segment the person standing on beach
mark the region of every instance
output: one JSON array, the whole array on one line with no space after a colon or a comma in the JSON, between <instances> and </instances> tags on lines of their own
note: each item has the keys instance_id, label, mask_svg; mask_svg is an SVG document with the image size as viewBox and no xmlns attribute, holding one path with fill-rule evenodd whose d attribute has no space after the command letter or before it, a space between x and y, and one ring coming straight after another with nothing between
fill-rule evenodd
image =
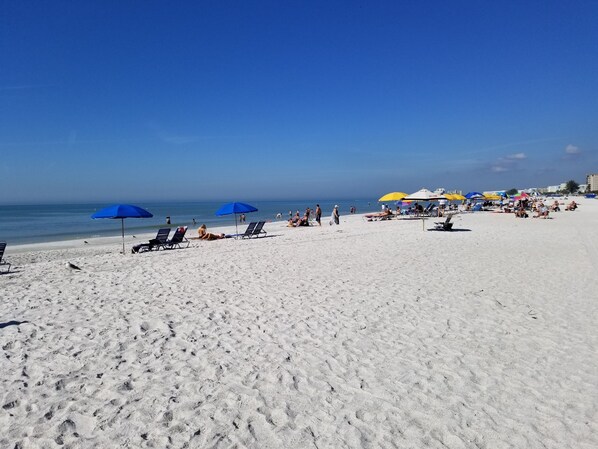
<instances>
[{"instance_id":1,"label":"person standing on beach","mask_svg":"<svg viewBox=\"0 0 598 449\"><path fill-rule=\"evenodd\" d=\"M319 226L321 226L321 219L322 211L319 204L316 205L315 215L315 219Z\"/></svg>"},{"instance_id":2,"label":"person standing on beach","mask_svg":"<svg viewBox=\"0 0 598 449\"><path fill-rule=\"evenodd\" d=\"M337 225L341 224L340 223L340 216L338 208L338 205L335 205L333 210L330 224L331 226L333 222Z\"/></svg>"}]
</instances>

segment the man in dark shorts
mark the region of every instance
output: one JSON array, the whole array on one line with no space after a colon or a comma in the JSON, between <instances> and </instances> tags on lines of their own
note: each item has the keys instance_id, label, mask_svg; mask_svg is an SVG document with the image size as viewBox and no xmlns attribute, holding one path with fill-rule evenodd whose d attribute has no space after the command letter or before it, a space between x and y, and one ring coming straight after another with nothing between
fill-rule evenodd
<instances>
[{"instance_id":1,"label":"man in dark shorts","mask_svg":"<svg viewBox=\"0 0 598 449\"><path fill-rule=\"evenodd\" d=\"M316 207L315 214L316 218L315 219L319 226L321 226L321 219L322 211L319 204L317 204Z\"/></svg>"}]
</instances>

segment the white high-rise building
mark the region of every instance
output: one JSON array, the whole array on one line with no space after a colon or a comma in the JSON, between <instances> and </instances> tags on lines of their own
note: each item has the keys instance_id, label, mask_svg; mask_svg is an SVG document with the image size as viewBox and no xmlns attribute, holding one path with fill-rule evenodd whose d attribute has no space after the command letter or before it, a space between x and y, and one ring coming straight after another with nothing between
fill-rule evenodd
<instances>
[{"instance_id":1,"label":"white high-rise building","mask_svg":"<svg viewBox=\"0 0 598 449\"><path fill-rule=\"evenodd\" d=\"M588 174L586 177L587 190L591 191L593 192L598 191L598 173L593 173L595 174Z\"/></svg>"}]
</instances>

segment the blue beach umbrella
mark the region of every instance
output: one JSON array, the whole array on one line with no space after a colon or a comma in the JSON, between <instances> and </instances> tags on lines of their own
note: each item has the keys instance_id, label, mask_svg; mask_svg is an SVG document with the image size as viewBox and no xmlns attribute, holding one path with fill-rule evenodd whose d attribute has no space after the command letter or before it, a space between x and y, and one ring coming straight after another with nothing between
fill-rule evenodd
<instances>
[{"instance_id":1,"label":"blue beach umbrella","mask_svg":"<svg viewBox=\"0 0 598 449\"><path fill-rule=\"evenodd\" d=\"M484 198L484 195L482 193L476 192L470 192L465 195L465 198L470 199L480 199Z\"/></svg>"},{"instance_id":2,"label":"blue beach umbrella","mask_svg":"<svg viewBox=\"0 0 598 449\"><path fill-rule=\"evenodd\" d=\"M112 219L121 219L121 224L123 247L123 254L125 254L124 233L124 218L148 218L153 217L153 214L137 206L124 204L119 204L110 206L94 213L91 217L93 219L107 218Z\"/></svg>"},{"instance_id":3,"label":"blue beach umbrella","mask_svg":"<svg viewBox=\"0 0 598 449\"><path fill-rule=\"evenodd\" d=\"M258 209L248 204L239 202L233 202L222 205L216 212L215 215L220 216L235 214L235 220L236 234L238 234L237 222L236 215L246 213L258 211Z\"/></svg>"}]
</instances>

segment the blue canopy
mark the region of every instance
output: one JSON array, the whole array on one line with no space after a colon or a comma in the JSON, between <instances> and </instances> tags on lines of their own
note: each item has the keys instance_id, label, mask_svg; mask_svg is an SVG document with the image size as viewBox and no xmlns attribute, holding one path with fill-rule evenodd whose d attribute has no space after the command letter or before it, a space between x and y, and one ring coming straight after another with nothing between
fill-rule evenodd
<instances>
[{"instance_id":1,"label":"blue canopy","mask_svg":"<svg viewBox=\"0 0 598 449\"><path fill-rule=\"evenodd\" d=\"M248 204L239 202L232 202L224 205L217 210L215 214L219 216L234 214L239 214L253 212L258 211L258 209Z\"/></svg>"},{"instance_id":2,"label":"blue canopy","mask_svg":"<svg viewBox=\"0 0 598 449\"><path fill-rule=\"evenodd\" d=\"M137 206L125 204L116 204L118 205L113 205L96 212L90 217L94 219L105 218L115 219L134 218L148 218L153 217L153 214Z\"/></svg>"},{"instance_id":3,"label":"blue canopy","mask_svg":"<svg viewBox=\"0 0 598 449\"><path fill-rule=\"evenodd\" d=\"M118 205L113 205L96 212L90 216L93 219L100 219L104 218L113 219L121 219L122 242L123 246L123 254L125 254L124 233L124 218L148 218L153 217L153 214L137 206L124 204L116 204Z\"/></svg>"},{"instance_id":4,"label":"blue canopy","mask_svg":"<svg viewBox=\"0 0 598 449\"><path fill-rule=\"evenodd\" d=\"M484 198L483 194L478 192L470 192L465 195L465 198L469 199Z\"/></svg>"}]
</instances>

